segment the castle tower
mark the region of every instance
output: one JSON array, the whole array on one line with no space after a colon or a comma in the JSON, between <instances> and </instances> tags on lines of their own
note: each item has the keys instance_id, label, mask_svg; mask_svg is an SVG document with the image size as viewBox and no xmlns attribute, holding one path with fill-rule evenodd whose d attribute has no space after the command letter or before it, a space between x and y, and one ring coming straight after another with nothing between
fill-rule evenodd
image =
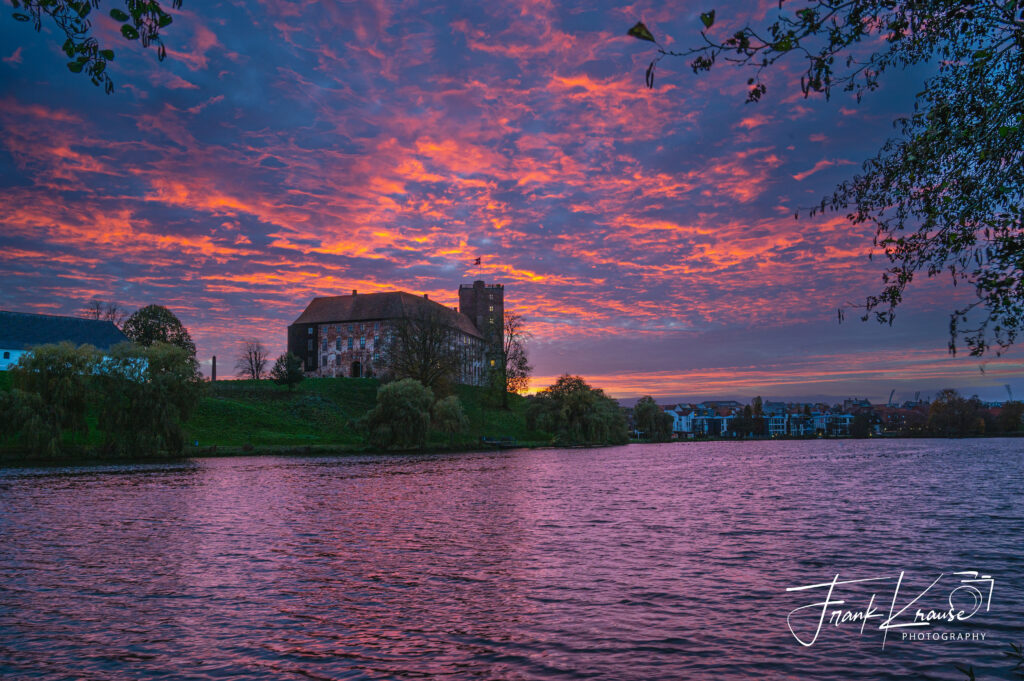
<instances>
[{"instance_id":1,"label":"castle tower","mask_svg":"<svg viewBox=\"0 0 1024 681\"><path fill-rule=\"evenodd\" d=\"M487 366L496 366L501 360L503 341L504 300L503 299L504 289L502 284L487 285L483 280L477 280L471 285L461 284L459 291L459 311L471 320L484 337L488 347Z\"/></svg>"}]
</instances>

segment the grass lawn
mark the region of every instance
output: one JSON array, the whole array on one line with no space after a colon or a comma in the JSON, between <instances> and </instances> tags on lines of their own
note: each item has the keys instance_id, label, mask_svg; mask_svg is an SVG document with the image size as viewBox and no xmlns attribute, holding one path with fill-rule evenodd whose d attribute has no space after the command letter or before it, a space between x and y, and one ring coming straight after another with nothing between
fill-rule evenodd
<instances>
[{"instance_id":1,"label":"grass lawn","mask_svg":"<svg viewBox=\"0 0 1024 681\"><path fill-rule=\"evenodd\" d=\"M210 386L185 428L189 442L198 441L200 447L216 446L235 447L249 445L256 447L337 445L359 447L365 443L354 426L355 422L373 407L379 382L374 379L315 378L303 381L292 392L269 381L220 381ZM469 386L457 386L456 392L471 423L468 431L457 438L455 444L463 447L478 443L481 437L512 438L522 443L547 443L551 435L527 429L525 416L526 400L519 396L510 396L508 410L491 404L485 389ZM433 432L429 442L436 447L446 445L447 437Z\"/></svg>"},{"instance_id":2,"label":"grass lawn","mask_svg":"<svg viewBox=\"0 0 1024 681\"><path fill-rule=\"evenodd\" d=\"M305 380L292 390L269 381L249 381L237 380L206 383L197 408L184 426L189 451L203 451L217 446L219 453L305 449L363 450L367 445L354 424L374 406L379 383L376 379L314 378ZM478 446L482 437L511 438L524 445L547 444L552 439L548 433L529 430L525 416L527 403L524 397L509 395L509 409L501 408L484 388L458 385L455 391L470 422L468 430L450 443L446 435L432 431L428 444L433 448L453 446L463 449ZM102 435L96 428L98 413L91 408L87 414L90 434L69 439L92 450L102 445ZM0 391L12 388L11 374L0 371ZM8 448L18 449L17 443L8 443Z\"/></svg>"}]
</instances>

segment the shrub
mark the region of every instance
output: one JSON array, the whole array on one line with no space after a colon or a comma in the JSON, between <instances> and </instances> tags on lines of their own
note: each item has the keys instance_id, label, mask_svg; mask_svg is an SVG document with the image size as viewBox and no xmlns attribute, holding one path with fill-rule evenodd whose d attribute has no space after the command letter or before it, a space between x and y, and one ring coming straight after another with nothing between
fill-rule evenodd
<instances>
[{"instance_id":1,"label":"shrub","mask_svg":"<svg viewBox=\"0 0 1024 681\"><path fill-rule=\"evenodd\" d=\"M448 435L450 445L453 441L458 434L466 431L469 426L469 421L463 409L461 402L457 396L451 395L436 402L433 407L433 426L439 431Z\"/></svg>"},{"instance_id":2,"label":"shrub","mask_svg":"<svg viewBox=\"0 0 1024 681\"><path fill-rule=\"evenodd\" d=\"M416 447L423 448L430 425L431 407L433 400L433 392L414 379L407 378L381 386L377 393L377 404L364 418L363 425L370 443L375 448L386 449Z\"/></svg>"}]
</instances>

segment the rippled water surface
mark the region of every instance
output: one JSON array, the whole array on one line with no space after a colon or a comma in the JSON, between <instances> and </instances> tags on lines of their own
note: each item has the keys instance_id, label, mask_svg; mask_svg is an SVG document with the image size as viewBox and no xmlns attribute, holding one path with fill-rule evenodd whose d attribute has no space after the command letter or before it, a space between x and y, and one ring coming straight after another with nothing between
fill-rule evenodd
<instances>
[{"instance_id":1,"label":"rippled water surface","mask_svg":"<svg viewBox=\"0 0 1024 681\"><path fill-rule=\"evenodd\" d=\"M0 468L0 677L7 678L85 679L409 679L955 679L954 662L974 665L981 678L1012 678L998 656L1009 642L1024 643L1024 440L689 443L586 450L539 450L438 456L208 459L176 464L50 469ZM942 573L947 575L920 601L939 610L958 579L949 572L978 570L994 578L990 607L957 624L936 623L928 631L984 633L985 641L901 641L902 630L888 632L884 649L877 623L824 626L814 646L801 646L787 628L787 613L824 597L820 591L787 593L786 588L842 579L905 575L897 610ZM878 607L887 616L895 580L877 583ZM794 618L794 628L810 639L819 609ZM871 590L865 582L842 593L862 609Z\"/></svg>"}]
</instances>

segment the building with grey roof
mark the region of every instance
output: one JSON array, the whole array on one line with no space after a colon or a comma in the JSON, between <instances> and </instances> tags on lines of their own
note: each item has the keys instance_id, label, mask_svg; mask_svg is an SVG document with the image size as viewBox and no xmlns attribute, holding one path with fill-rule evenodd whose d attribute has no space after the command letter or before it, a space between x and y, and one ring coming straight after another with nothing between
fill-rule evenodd
<instances>
[{"instance_id":1,"label":"building with grey roof","mask_svg":"<svg viewBox=\"0 0 1024 681\"><path fill-rule=\"evenodd\" d=\"M18 359L32 348L39 345L69 342L77 346L90 345L100 350L105 350L128 339L112 322L64 316L6 311L0 311L0 370L6 370L17 363Z\"/></svg>"}]
</instances>

